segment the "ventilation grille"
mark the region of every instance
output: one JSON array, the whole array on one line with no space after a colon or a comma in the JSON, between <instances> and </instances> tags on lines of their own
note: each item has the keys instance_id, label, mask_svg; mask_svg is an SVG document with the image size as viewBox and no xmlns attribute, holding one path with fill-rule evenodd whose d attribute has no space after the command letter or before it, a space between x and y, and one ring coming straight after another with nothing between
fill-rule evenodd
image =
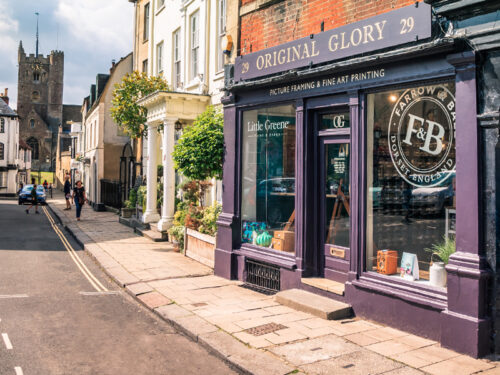
<instances>
[{"instance_id":1,"label":"ventilation grille","mask_svg":"<svg viewBox=\"0 0 500 375\"><path fill-rule=\"evenodd\" d=\"M246 259L246 283L256 289L269 293L274 293L280 291L280 271L279 267L274 266L252 260Z\"/></svg>"}]
</instances>

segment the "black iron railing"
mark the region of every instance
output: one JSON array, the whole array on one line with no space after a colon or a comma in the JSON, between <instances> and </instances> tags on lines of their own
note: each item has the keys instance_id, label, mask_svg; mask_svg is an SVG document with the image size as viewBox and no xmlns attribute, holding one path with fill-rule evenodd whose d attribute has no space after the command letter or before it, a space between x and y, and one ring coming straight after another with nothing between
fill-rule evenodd
<instances>
[{"instance_id":1,"label":"black iron railing","mask_svg":"<svg viewBox=\"0 0 500 375\"><path fill-rule=\"evenodd\" d=\"M110 206L116 208L121 208L123 203L122 198L120 183L119 181L114 181L103 179L100 180L101 186L101 200L104 205Z\"/></svg>"}]
</instances>

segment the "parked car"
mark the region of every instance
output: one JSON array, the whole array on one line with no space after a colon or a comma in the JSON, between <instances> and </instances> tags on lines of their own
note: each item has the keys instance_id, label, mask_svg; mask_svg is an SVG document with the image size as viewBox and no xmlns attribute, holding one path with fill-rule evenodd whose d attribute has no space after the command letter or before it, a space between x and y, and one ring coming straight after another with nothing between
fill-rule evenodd
<instances>
[{"instance_id":1,"label":"parked car","mask_svg":"<svg viewBox=\"0 0 500 375\"><path fill-rule=\"evenodd\" d=\"M455 177L455 172L450 172L445 174L441 183L432 187L420 187L413 190L410 201L410 206L413 211L423 214L440 214L446 206L451 206L453 202L453 197L455 193L453 187L453 180Z\"/></svg>"},{"instance_id":2,"label":"parked car","mask_svg":"<svg viewBox=\"0 0 500 375\"><path fill-rule=\"evenodd\" d=\"M25 185L19 194L18 202L20 206L21 205L31 203L32 199L32 197L31 193L33 189L34 185L30 184L29 185ZM39 203L42 204L46 204L46 195L44 187L42 185L38 185L36 189L37 198Z\"/></svg>"}]
</instances>

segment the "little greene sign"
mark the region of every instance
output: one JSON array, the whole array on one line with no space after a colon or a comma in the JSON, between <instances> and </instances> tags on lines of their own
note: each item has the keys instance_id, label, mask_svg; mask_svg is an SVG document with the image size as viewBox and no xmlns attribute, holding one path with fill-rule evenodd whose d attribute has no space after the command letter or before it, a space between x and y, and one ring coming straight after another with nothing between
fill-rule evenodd
<instances>
[{"instance_id":1,"label":"little greene sign","mask_svg":"<svg viewBox=\"0 0 500 375\"><path fill-rule=\"evenodd\" d=\"M334 60L427 38L431 37L431 5L419 2L418 3L364 20L294 41L253 53L237 57L235 64L235 80L238 81L281 72L291 69L304 67L310 64L316 64Z\"/></svg>"}]
</instances>

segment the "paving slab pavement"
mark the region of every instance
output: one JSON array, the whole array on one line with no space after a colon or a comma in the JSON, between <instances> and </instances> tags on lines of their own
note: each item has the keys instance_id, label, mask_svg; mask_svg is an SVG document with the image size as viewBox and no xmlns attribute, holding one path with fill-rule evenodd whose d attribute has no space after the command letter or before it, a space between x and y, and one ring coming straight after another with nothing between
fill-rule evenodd
<instances>
[{"instance_id":1,"label":"paving slab pavement","mask_svg":"<svg viewBox=\"0 0 500 375\"><path fill-rule=\"evenodd\" d=\"M318 374L384 374L388 375L439 374L500 374L500 362L483 359L474 359L440 347L436 342L372 322L356 318L328 321L280 304L271 297L241 287L240 281L228 280L213 275L212 269L175 251L171 243L155 242L135 234L132 229L119 223L117 214L110 212L95 212L87 204L83 209L81 222L75 220L75 210L64 211L65 203L62 193L56 192L48 202L52 211L109 276L139 301L182 332L228 362L243 374L284 374L295 373Z\"/></svg>"}]
</instances>

